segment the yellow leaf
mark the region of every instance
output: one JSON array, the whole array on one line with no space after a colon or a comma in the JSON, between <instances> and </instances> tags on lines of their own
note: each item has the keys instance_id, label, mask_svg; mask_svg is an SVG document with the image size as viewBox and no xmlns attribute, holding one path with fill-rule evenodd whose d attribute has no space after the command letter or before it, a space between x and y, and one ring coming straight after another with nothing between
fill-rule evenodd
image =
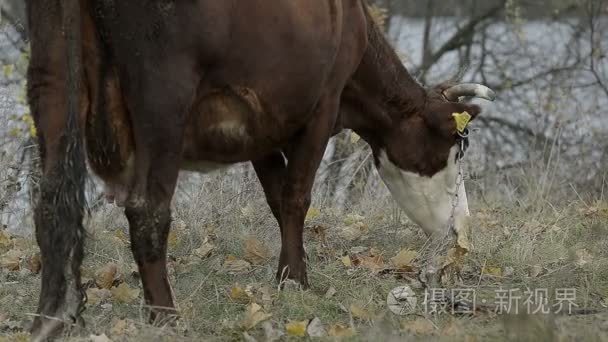
<instances>
[{"instance_id":1,"label":"yellow leaf","mask_svg":"<svg viewBox=\"0 0 608 342\"><path fill-rule=\"evenodd\" d=\"M248 262L244 260L239 259L232 255L229 255L225 260L223 266L227 273L243 273L249 270L251 266L252 265Z\"/></svg>"},{"instance_id":2,"label":"yellow leaf","mask_svg":"<svg viewBox=\"0 0 608 342\"><path fill-rule=\"evenodd\" d=\"M351 304L350 307L350 311L353 317L362 320L368 320L372 317L371 316L369 312L363 308L355 304Z\"/></svg>"},{"instance_id":3,"label":"yellow leaf","mask_svg":"<svg viewBox=\"0 0 608 342\"><path fill-rule=\"evenodd\" d=\"M108 299L112 296L112 293L108 290L106 289L90 288L86 290L87 300L87 304L94 305L95 305L104 301Z\"/></svg>"},{"instance_id":4,"label":"yellow leaf","mask_svg":"<svg viewBox=\"0 0 608 342\"><path fill-rule=\"evenodd\" d=\"M306 221L315 219L316 218L320 216L320 211L319 209L314 207L310 207L307 212L305 219Z\"/></svg>"},{"instance_id":5,"label":"yellow leaf","mask_svg":"<svg viewBox=\"0 0 608 342\"><path fill-rule=\"evenodd\" d=\"M110 289L113 284L117 274L117 265L111 262L107 264L102 268L97 271L95 275L95 281L98 287L105 289Z\"/></svg>"},{"instance_id":6,"label":"yellow leaf","mask_svg":"<svg viewBox=\"0 0 608 342\"><path fill-rule=\"evenodd\" d=\"M344 326L346 325L340 324L331 325L328 331L328 335L334 337L351 337L355 335L355 331L351 328Z\"/></svg>"},{"instance_id":7,"label":"yellow leaf","mask_svg":"<svg viewBox=\"0 0 608 342\"><path fill-rule=\"evenodd\" d=\"M16 127L10 130L8 134L12 137L14 137L15 138L20 136L21 134L21 129Z\"/></svg>"},{"instance_id":8,"label":"yellow leaf","mask_svg":"<svg viewBox=\"0 0 608 342\"><path fill-rule=\"evenodd\" d=\"M177 246L178 242L178 237L176 232L174 231L176 230L171 230L168 235L168 247L172 249L173 249Z\"/></svg>"},{"instance_id":9,"label":"yellow leaf","mask_svg":"<svg viewBox=\"0 0 608 342\"><path fill-rule=\"evenodd\" d=\"M212 253L215 248L215 246L209 242L204 242L201 246L193 251L195 255L203 259L208 257Z\"/></svg>"},{"instance_id":10,"label":"yellow leaf","mask_svg":"<svg viewBox=\"0 0 608 342\"><path fill-rule=\"evenodd\" d=\"M12 64L8 64L3 66L3 73L5 78L10 78L12 75L14 70L14 66Z\"/></svg>"},{"instance_id":11,"label":"yellow leaf","mask_svg":"<svg viewBox=\"0 0 608 342\"><path fill-rule=\"evenodd\" d=\"M308 322L309 321L292 321L286 324L286 333L291 336L293 336L304 337L306 334L306 330Z\"/></svg>"},{"instance_id":12,"label":"yellow leaf","mask_svg":"<svg viewBox=\"0 0 608 342\"><path fill-rule=\"evenodd\" d=\"M350 256L346 255L346 256L341 257L341 261L346 267L350 267L352 266L352 262L351 261Z\"/></svg>"},{"instance_id":13,"label":"yellow leaf","mask_svg":"<svg viewBox=\"0 0 608 342\"><path fill-rule=\"evenodd\" d=\"M365 220L365 217L357 214L348 214L344 220L344 224L349 225L351 225L357 223L363 223L361 222Z\"/></svg>"},{"instance_id":14,"label":"yellow leaf","mask_svg":"<svg viewBox=\"0 0 608 342\"><path fill-rule=\"evenodd\" d=\"M502 276L502 269L499 267L498 267L487 266L482 269L483 274L485 274L499 277Z\"/></svg>"},{"instance_id":15,"label":"yellow leaf","mask_svg":"<svg viewBox=\"0 0 608 342\"><path fill-rule=\"evenodd\" d=\"M270 250L260 241L253 237L250 237L245 241L244 246L244 259L255 265L260 265L267 261L271 256Z\"/></svg>"},{"instance_id":16,"label":"yellow leaf","mask_svg":"<svg viewBox=\"0 0 608 342\"><path fill-rule=\"evenodd\" d=\"M4 230L0 230L0 251L10 249L13 245L13 244L10 237Z\"/></svg>"},{"instance_id":17,"label":"yellow leaf","mask_svg":"<svg viewBox=\"0 0 608 342\"><path fill-rule=\"evenodd\" d=\"M126 283L122 283L117 287L110 289L113 296L118 302L129 303L133 301L138 298L140 291L139 289L131 289Z\"/></svg>"},{"instance_id":18,"label":"yellow leaf","mask_svg":"<svg viewBox=\"0 0 608 342\"><path fill-rule=\"evenodd\" d=\"M236 284L230 288L229 294L229 298L236 302L244 303L248 303L252 300L250 296L245 289L238 284Z\"/></svg>"},{"instance_id":19,"label":"yellow leaf","mask_svg":"<svg viewBox=\"0 0 608 342\"><path fill-rule=\"evenodd\" d=\"M399 253L392 258L390 259L392 264L397 268L400 269L412 268L412 261L417 257L418 253L414 251L407 249L402 249Z\"/></svg>"},{"instance_id":20,"label":"yellow leaf","mask_svg":"<svg viewBox=\"0 0 608 342\"><path fill-rule=\"evenodd\" d=\"M366 224L362 222L358 222L341 228L342 229L338 232L338 236L348 241L354 241L358 239L368 232L369 228Z\"/></svg>"},{"instance_id":21,"label":"yellow leaf","mask_svg":"<svg viewBox=\"0 0 608 342\"><path fill-rule=\"evenodd\" d=\"M115 231L114 236L117 240L123 243L127 243L129 242L129 238L122 229L119 229Z\"/></svg>"},{"instance_id":22,"label":"yellow leaf","mask_svg":"<svg viewBox=\"0 0 608 342\"><path fill-rule=\"evenodd\" d=\"M382 255L377 255L379 256L364 256L359 258L360 266L366 268L370 269L371 271L376 272L382 271L385 267L384 261Z\"/></svg>"},{"instance_id":23,"label":"yellow leaf","mask_svg":"<svg viewBox=\"0 0 608 342\"><path fill-rule=\"evenodd\" d=\"M24 256L24 252L18 249L11 249L0 257L0 268L6 269L10 271L18 271L20 268L20 259Z\"/></svg>"},{"instance_id":24,"label":"yellow leaf","mask_svg":"<svg viewBox=\"0 0 608 342\"><path fill-rule=\"evenodd\" d=\"M4 336L0 336L0 342L28 342L32 340L32 338L29 333L25 333L21 332L23 333L9 334L8 334Z\"/></svg>"},{"instance_id":25,"label":"yellow leaf","mask_svg":"<svg viewBox=\"0 0 608 342\"><path fill-rule=\"evenodd\" d=\"M251 303L246 309L244 318L242 322L241 321L241 326L247 330L250 330L258 324L270 318L273 315L265 313L262 309L261 306L256 303Z\"/></svg>"},{"instance_id":26,"label":"yellow leaf","mask_svg":"<svg viewBox=\"0 0 608 342\"><path fill-rule=\"evenodd\" d=\"M123 319L120 319L113 325L110 331L110 335L116 336L120 336L124 335L127 328L127 321Z\"/></svg>"}]
</instances>

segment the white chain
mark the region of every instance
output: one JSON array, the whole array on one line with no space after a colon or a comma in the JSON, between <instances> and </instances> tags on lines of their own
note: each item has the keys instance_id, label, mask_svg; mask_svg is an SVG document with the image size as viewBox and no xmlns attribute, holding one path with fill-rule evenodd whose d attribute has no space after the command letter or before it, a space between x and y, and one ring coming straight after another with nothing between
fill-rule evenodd
<instances>
[{"instance_id":1,"label":"white chain","mask_svg":"<svg viewBox=\"0 0 608 342\"><path fill-rule=\"evenodd\" d=\"M459 141L459 147L456 158L457 172L456 178L455 182L456 188L455 192L452 198L452 204L450 216L447 223L446 232L446 237L449 237L450 233L455 229L454 222L455 224L455 212L459 202L459 193L460 187L464 181L464 177L462 165L462 161L464 152L464 140L468 135L468 131L465 136L461 136L462 140ZM456 231L452 232L457 235Z\"/></svg>"}]
</instances>

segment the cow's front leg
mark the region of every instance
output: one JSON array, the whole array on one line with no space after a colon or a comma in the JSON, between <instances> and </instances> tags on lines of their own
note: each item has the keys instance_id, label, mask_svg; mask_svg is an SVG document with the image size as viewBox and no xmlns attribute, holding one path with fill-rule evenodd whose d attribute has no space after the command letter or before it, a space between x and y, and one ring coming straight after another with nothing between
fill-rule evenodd
<instances>
[{"instance_id":1,"label":"cow's front leg","mask_svg":"<svg viewBox=\"0 0 608 342\"><path fill-rule=\"evenodd\" d=\"M303 229L305 217L311 203L311 192L316 172L324 154L325 149L332 132L338 110L339 96L328 96L321 99L317 106L314 117L303 131L292 143L287 154L288 163L287 170L287 176L282 191L281 215L282 229L282 242L277 279L280 283L286 279L292 279L300 283L304 288L308 287L306 257L303 244Z\"/></svg>"},{"instance_id":2,"label":"cow's front leg","mask_svg":"<svg viewBox=\"0 0 608 342\"><path fill-rule=\"evenodd\" d=\"M281 152L277 151L261 159L252 162L255 171L265 194L267 202L282 231L281 210L281 206L283 187L285 180L287 169L284 156Z\"/></svg>"}]
</instances>

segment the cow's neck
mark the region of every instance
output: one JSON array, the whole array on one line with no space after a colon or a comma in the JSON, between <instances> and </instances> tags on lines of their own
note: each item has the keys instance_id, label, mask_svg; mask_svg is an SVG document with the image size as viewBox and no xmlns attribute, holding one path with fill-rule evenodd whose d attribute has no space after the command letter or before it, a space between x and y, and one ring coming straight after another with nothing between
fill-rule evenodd
<instances>
[{"instance_id":1,"label":"cow's neck","mask_svg":"<svg viewBox=\"0 0 608 342\"><path fill-rule=\"evenodd\" d=\"M424 108L426 100L426 91L409 73L377 25L370 23L368 29L368 48L358 69L344 91L342 99L342 122L344 127L352 129L371 143L381 138L382 133L406 117L420 111Z\"/></svg>"}]
</instances>

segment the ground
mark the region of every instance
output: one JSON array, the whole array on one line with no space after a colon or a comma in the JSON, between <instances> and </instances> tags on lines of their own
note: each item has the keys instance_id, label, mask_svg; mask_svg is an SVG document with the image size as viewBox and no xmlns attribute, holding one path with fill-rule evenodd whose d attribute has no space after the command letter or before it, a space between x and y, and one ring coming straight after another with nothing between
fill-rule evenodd
<instances>
[{"instance_id":1,"label":"ground","mask_svg":"<svg viewBox=\"0 0 608 342\"><path fill-rule=\"evenodd\" d=\"M404 340L482 341L486 340L541 341L608 341L608 203L601 200L556 200L532 198L515 201L493 201L481 196L472 196L471 238L473 247L465 259L460 281L453 287L475 293L477 300L475 314L428 313L429 305L422 305L423 293L415 273L422 262L418 256L426 241L419 228L407 220L387 197L349 207L346 212L338 211L318 200L307 216L306 241L311 289L304 291L288 284L281 292L273 281L280 242L278 230L259 189L236 193L215 194L212 202L204 189L175 203L175 220L170 238L170 272L180 316L176 326L158 328L146 324L141 287L130 251L126 223L120 209L107 205L94 212L87 222L89 236L83 273L89 299L84 315L85 325L59 340L74 341L157 341L243 340L250 341L294 340ZM40 278L35 242L30 238L21 238L2 233L0 237L0 341L27 341L26 328L36 309ZM408 285L417 293L418 307L413 314L395 315L387 306L387 296L393 288ZM526 289L546 291L551 313L533 315ZM497 312L501 294L512 289L510 315ZM570 316L554 304L575 304ZM519 314L514 314L517 303Z\"/></svg>"}]
</instances>

